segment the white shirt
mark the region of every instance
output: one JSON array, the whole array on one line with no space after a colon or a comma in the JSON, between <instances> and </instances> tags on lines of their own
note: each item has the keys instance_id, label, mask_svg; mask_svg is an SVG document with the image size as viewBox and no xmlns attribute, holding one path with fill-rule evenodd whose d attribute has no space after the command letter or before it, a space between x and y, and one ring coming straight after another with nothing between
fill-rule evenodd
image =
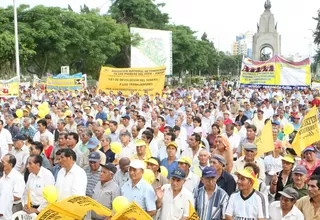
<instances>
[{"instance_id":1,"label":"white shirt","mask_svg":"<svg viewBox=\"0 0 320 220\"><path fill-rule=\"evenodd\" d=\"M269 155L264 158L265 169L265 173L266 172L272 171L279 172L282 170L282 156L277 157L279 158L274 158L273 155Z\"/></svg>"},{"instance_id":2,"label":"white shirt","mask_svg":"<svg viewBox=\"0 0 320 220\"><path fill-rule=\"evenodd\" d=\"M87 176L84 170L74 163L74 164L67 174L65 168L61 168L57 176L56 186L58 190L58 201L62 200L71 196L85 196L86 194L87 178Z\"/></svg>"},{"instance_id":3,"label":"white shirt","mask_svg":"<svg viewBox=\"0 0 320 220\"><path fill-rule=\"evenodd\" d=\"M160 220L179 220L183 217L188 217L189 215L189 200L193 205L194 203L194 199L192 194L184 187L182 189L180 193L174 198L173 197L173 193L170 184L166 184L161 187L164 191L164 197L160 214Z\"/></svg>"},{"instance_id":4,"label":"white shirt","mask_svg":"<svg viewBox=\"0 0 320 220\"><path fill-rule=\"evenodd\" d=\"M3 158L9 151L9 144L13 144L11 133L7 130L7 129L3 128L2 129L0 132L0 158Z\"/></svg>"},{"instance_id":5,"label":"white shirt","mask_svg":"<svg viewBox=\"0 0 320 220\"><path fill-rule=\"evenodd\" d=\"M283 217L282 210L280 206L280 201L276 201L272 203L271 203L269 207L269 215L270 215L268 220L304 220L304 216L300 210L294 205L292 209Z\"/></svg>"},{"instance_id":6,"label":"white shirt","mask_svg":"<svg viewBox=\"0 0 320 220\"><path fill-rule=\"evenodd\" d=\"M194 156L193 153L192 148L188 147L185 151L182 152L181 157L185 156L188 157L192 159L192 165L191 169L193 166L197 166L199 163L198 157L200 152L203 148L199 147L199 148L196 154Z\"/></svg>"},{"instance_id":7,"label":"white shirt","mask_svg":"<svg viewBox=\"0 0 320 220\"><path fill-rule=\"evenodd\" d=\"M79 148L79 147L78 143L72 150L76 153L76 164L79 165L80 165L80 163L82 159L83 154Z\"/></svg>"},{"instance_id":8,"label":"white shirt","mask_svg":"<svg viewBox=\"0 0 320 220\"><path fill-rule=\"evenodd\" d=\"M120 153L115 156L116 158L120 160L120 159L124 157L131 158L136 152L136 148L134 143L130 142L127 146L124 146L122 143L122 149Z\"/></svg>"},{"instance_id":9,"label":"white shirt","mask_svg":"<svg viewBox=\"0 0 320 220\"><path fill-rule=\"evenodd\" d=\"M18 198L22 198L25 188L25 183L23 175L15 169L12 169L8 175L8 177L12 179L13 181L13 196L17 197ZM22 201L20 200L16 201L14 201L14 204L18 204Z\"/></svg>"},{"instance_id":10,"label":"white shirt","mask_svg":"<svg viewBox=\"0 0 320 220\"><path fill-rule=\"evenodd\" d=\"M0 178L0 214L4 215L0 217L0 220L11 220L12 213L13 199L13 185L14 180L8 175L9 176Z\"/></svg>"},{"instance_id":11,"label":"white shirt","mask_svg":"<svg viewBox=\"0 0 320 220\"><path fill-rule=\"evenodd\" d=\"M37 131L34 136L33 139L33 141L37 141L40 142L40 136L43 135L47 136L49 139L49 145L54 146L54 136L51 132L46 129L44 133L42 134L40 134L40 131Z\"/></svg>"},{"instance_id":12,"label":"white shirt","mask_svg":"<svg viewBox=\"0 0 320 220\"><path fill-rule=\"evenodd\" d=\"M14 168L15 169L20 172L22 167L25 167L27 163L27 160L29 156L29 151L28 147L24 145L20 150L16 150L14 147L12 150L12 156L13 154L16 158L16 164Z\"/></svg>"},{"instance_id":13,"label":"white shirt","mask_svg":"<svg viewBox=\"0 0 320 220\"><path fill-rule=\"evenodd\" d=\"M55 181L51 171L41 166L39 171L37 175L33 173L30 173L28 179L23 197L23 204L27 204L28 200L28 191L30 190L31 203L33 205L40 206L37 209L39 212L48 205L47 201L44 199L43 194L43 190L46 186L55 184Z\"/></svg>"},{"instance_id":14,"label":"white shirt","mask_svg":"<svg viewBox=\"0 0 320 220\"><path fill-rule=\"evenodd\" d=\"M151 154L153 157L157 157L160 147L159 146L159 142L157 140L153 139L152 140L149 145L149 148L151 152Z\"/></svg>"},{"instance_id":15,"label":"white shirt","mask_svg":"<svg viewBox=\"0 0 320 220\"><path fill-rule=\"evenodd\" d=\"M183 186L190 192L193 194L194 194L195 190L196 189L198 188L200 181L200 177L195 174L190 170L189 169L189 173L185 180L185 182Z\"/></svg>"}]
</instances>

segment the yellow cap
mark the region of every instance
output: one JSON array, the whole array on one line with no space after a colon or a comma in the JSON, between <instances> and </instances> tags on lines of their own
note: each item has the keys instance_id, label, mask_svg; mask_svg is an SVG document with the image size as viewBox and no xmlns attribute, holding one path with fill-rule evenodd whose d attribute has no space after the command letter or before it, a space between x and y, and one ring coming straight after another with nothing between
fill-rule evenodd
<instances>
[{"instance_id":1,"label":"yellow cap","mask_svg":"<svg viewBox=\"0 0 320 220\"><path fill-rule=\"evenodd\" d=\"M186 163L187 164L191 167L192 166L192 162L191 158L184 156L182 157L177 161L181 163Z\"/></svg>"},{"instance_id":2,"label":"yellow cap","mask_svg":"<svg viewBox=\"0 0 320 220\"><path fill-rule=\"evenodd\" d=\"M293 164L295 163L295 158L293 156L289 155L285 155L282 159L283 160Z\"/></svg>"},{"instance_id":3,"label":"yellow cap","mask_svg":"<svg viewBox=\"0 0 320 220\"><path fill-rule=\"evenodd\" d=\"M147 145L145 141L140 139L136 141L135 144L137 146L146 146Z\"/></svg>"},{"instance_id":4,"label":"yellow cap","mask_svg":"<svg viewBox=\"0 0 320 220\"><path fill-rule=\"evenodd\" d=\"M91 108L90 106L87 106L83 109L88 110L92 109Z\"/></svg>"},{"instance_id":5,"label":"yellow cap","mask_svg":"<svg viewBox=\"0 0 320 220\"><path fill-rule=\"evenodd\" d=\"M153 159L154 158L150 158L144 162L149 163L160 166L160 165L157 160Z\"/></svg>"},{"instance_id":6,"label":"yellow cap","mask_svg":"<svg viewBox=\"0 0 320 220\"><path fill-rule=\"evenodd\" d=\"M239 175L240 175L246 178L252 179L252 180L256 181L257 179L256 175L253 170L249 167L247 167L242 170L238 171L234 174Z\"/></svg>"},{"instance_id":7,"label":"yellow cap","mask_svg":"<svg viewBox=\"0 0 320 220\"><path fill-rule=\"evenodd\" d=\"M175 142L171 142L167 145L167 149L169 147L175 147L177 150L178 147L176 143Z\"/></svg>"}]
</instances>

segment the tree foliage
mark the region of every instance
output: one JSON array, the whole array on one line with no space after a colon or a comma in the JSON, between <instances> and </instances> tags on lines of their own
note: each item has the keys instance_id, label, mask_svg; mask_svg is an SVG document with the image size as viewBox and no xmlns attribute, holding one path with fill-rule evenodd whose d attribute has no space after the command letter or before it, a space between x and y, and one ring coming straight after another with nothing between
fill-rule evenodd
<instances>
[{"instance_id":1,"label":"tree foliage","mask_svg":"<svg viewBox=\"0 0 320 220\"><path fill-rule=\"evenodd\" d=\"M318 17L313 18L317 21L317 25L313 35L314 37L314 42L317 46L317 53L315 57L316 63L320 63L320 8L318 11Z\"/></svg>"},{"instance_id":2,"label":"tree foliage","mask_svg":"<svg viewBox=\"0 0 320 220\"><path fill-rule=\"evenodd\" d=\"M112 0L112 5L107 15L101 15L98 9L91 9L85 5L81 6L79 14L68 5L67 9L56 7L46 7L41 5L31 8L27 5L21 5L18 9L19 42L21 69L23 74L36 74L40 77L48 72L59 73L61 66L70 66L72 72L84 72L96 79L101 65L111 65L117 67L130 67L130 45L139 41L139 36L132 36L129 31L130 27L136 27L153 29L168 30L172 31L173 39L173 71L175 75L181 75L188 71L194 74L217 74L217 69L219 65L221 74L236 74L240 57L226 56L222 51L219 54L205 32L200 40L195 32L187 26L170 24L168 14L162 12L163 4L157 4L152 0ZM14 73L15 65L13 7L0 8L0 73L2 77Z\"/></svg>"}]
</instances>

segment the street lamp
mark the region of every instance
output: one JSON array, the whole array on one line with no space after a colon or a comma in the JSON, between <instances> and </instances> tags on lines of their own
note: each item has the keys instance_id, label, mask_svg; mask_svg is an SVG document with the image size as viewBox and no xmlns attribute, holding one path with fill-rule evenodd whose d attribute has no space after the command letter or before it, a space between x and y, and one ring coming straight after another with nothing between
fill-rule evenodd
<instances>
[{"instance_id":1,"label":"street lamp","mask_svg":"<svg viewBox=\"0 0 320 220\"><path fill-rule=\"evenodd\" d=\"M13 0L14 17L14 24L15 40L15 49L16 65L16 72L19 82L20 80L20 68L19 53L19 49L18 32L18 22L17 15L16 0Z\"/></svg>"}]
</instances>

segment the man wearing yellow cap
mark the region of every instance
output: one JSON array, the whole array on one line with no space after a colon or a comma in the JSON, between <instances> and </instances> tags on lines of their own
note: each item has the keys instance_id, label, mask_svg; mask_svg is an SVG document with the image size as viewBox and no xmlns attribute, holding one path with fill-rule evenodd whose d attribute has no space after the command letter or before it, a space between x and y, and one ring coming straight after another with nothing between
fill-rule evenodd
<instances>
[{"instance_id":1,"label":"man wearing yellow cap","mask_svg":"<svg viewBox=\"0 0 320 220\"><path fill-rule=\"evenodd\" d=\"M190 191L193 194L198 187L200 182L200 177L194 174L190 169L191 165L192 167L192 162L191 158L183 156L178 160L178 168L179 168L185 172L186 176L184 187Z\"/></svg>"},{"instance_id":2,"label":"man wearing yellow cap","mask_svg":"<svg viewBox=\"0 0 320 220\"><path fill-rule=\"evenodd\" d=\"M147 145L145 141L141 140L137 140L139 141L136 141L135 146L136 144L136 153L132 156L130 160L134 160L136 159L141 160L145 160L147 159L146 154L146 149Z\"/></svg>"},{"instance_id":3,"label":"man wearing yellow cap","mask_svg":"<svg viewBox=\"0 0 320 220\"><path fill-rule=\"evenodd\" d=\"M268 218L268 201L263 194L252 188L257 180L256 176L251 168L246 168L235 173L238 178L237 183L239 191L231 195L227 206L226 213L226 220L241 219L251 219L264 220Z\"/></svg>"},{"instance_id":4,"label":"man wearing yellow cap","mask_svg":"<svg viewBox=\"0 0 320 220\"><path fill-rule=\"evenodd\" d=\"M152 157L145 161L147 164L147 168L153 171L153 172L155 176L154 182L151 184L155 191L158 188L163 186L163 185L168 183L168 182L167 178L162 175L161 174L160 161L159 159L155 157Z\"/></svg>"}]
</instances>

